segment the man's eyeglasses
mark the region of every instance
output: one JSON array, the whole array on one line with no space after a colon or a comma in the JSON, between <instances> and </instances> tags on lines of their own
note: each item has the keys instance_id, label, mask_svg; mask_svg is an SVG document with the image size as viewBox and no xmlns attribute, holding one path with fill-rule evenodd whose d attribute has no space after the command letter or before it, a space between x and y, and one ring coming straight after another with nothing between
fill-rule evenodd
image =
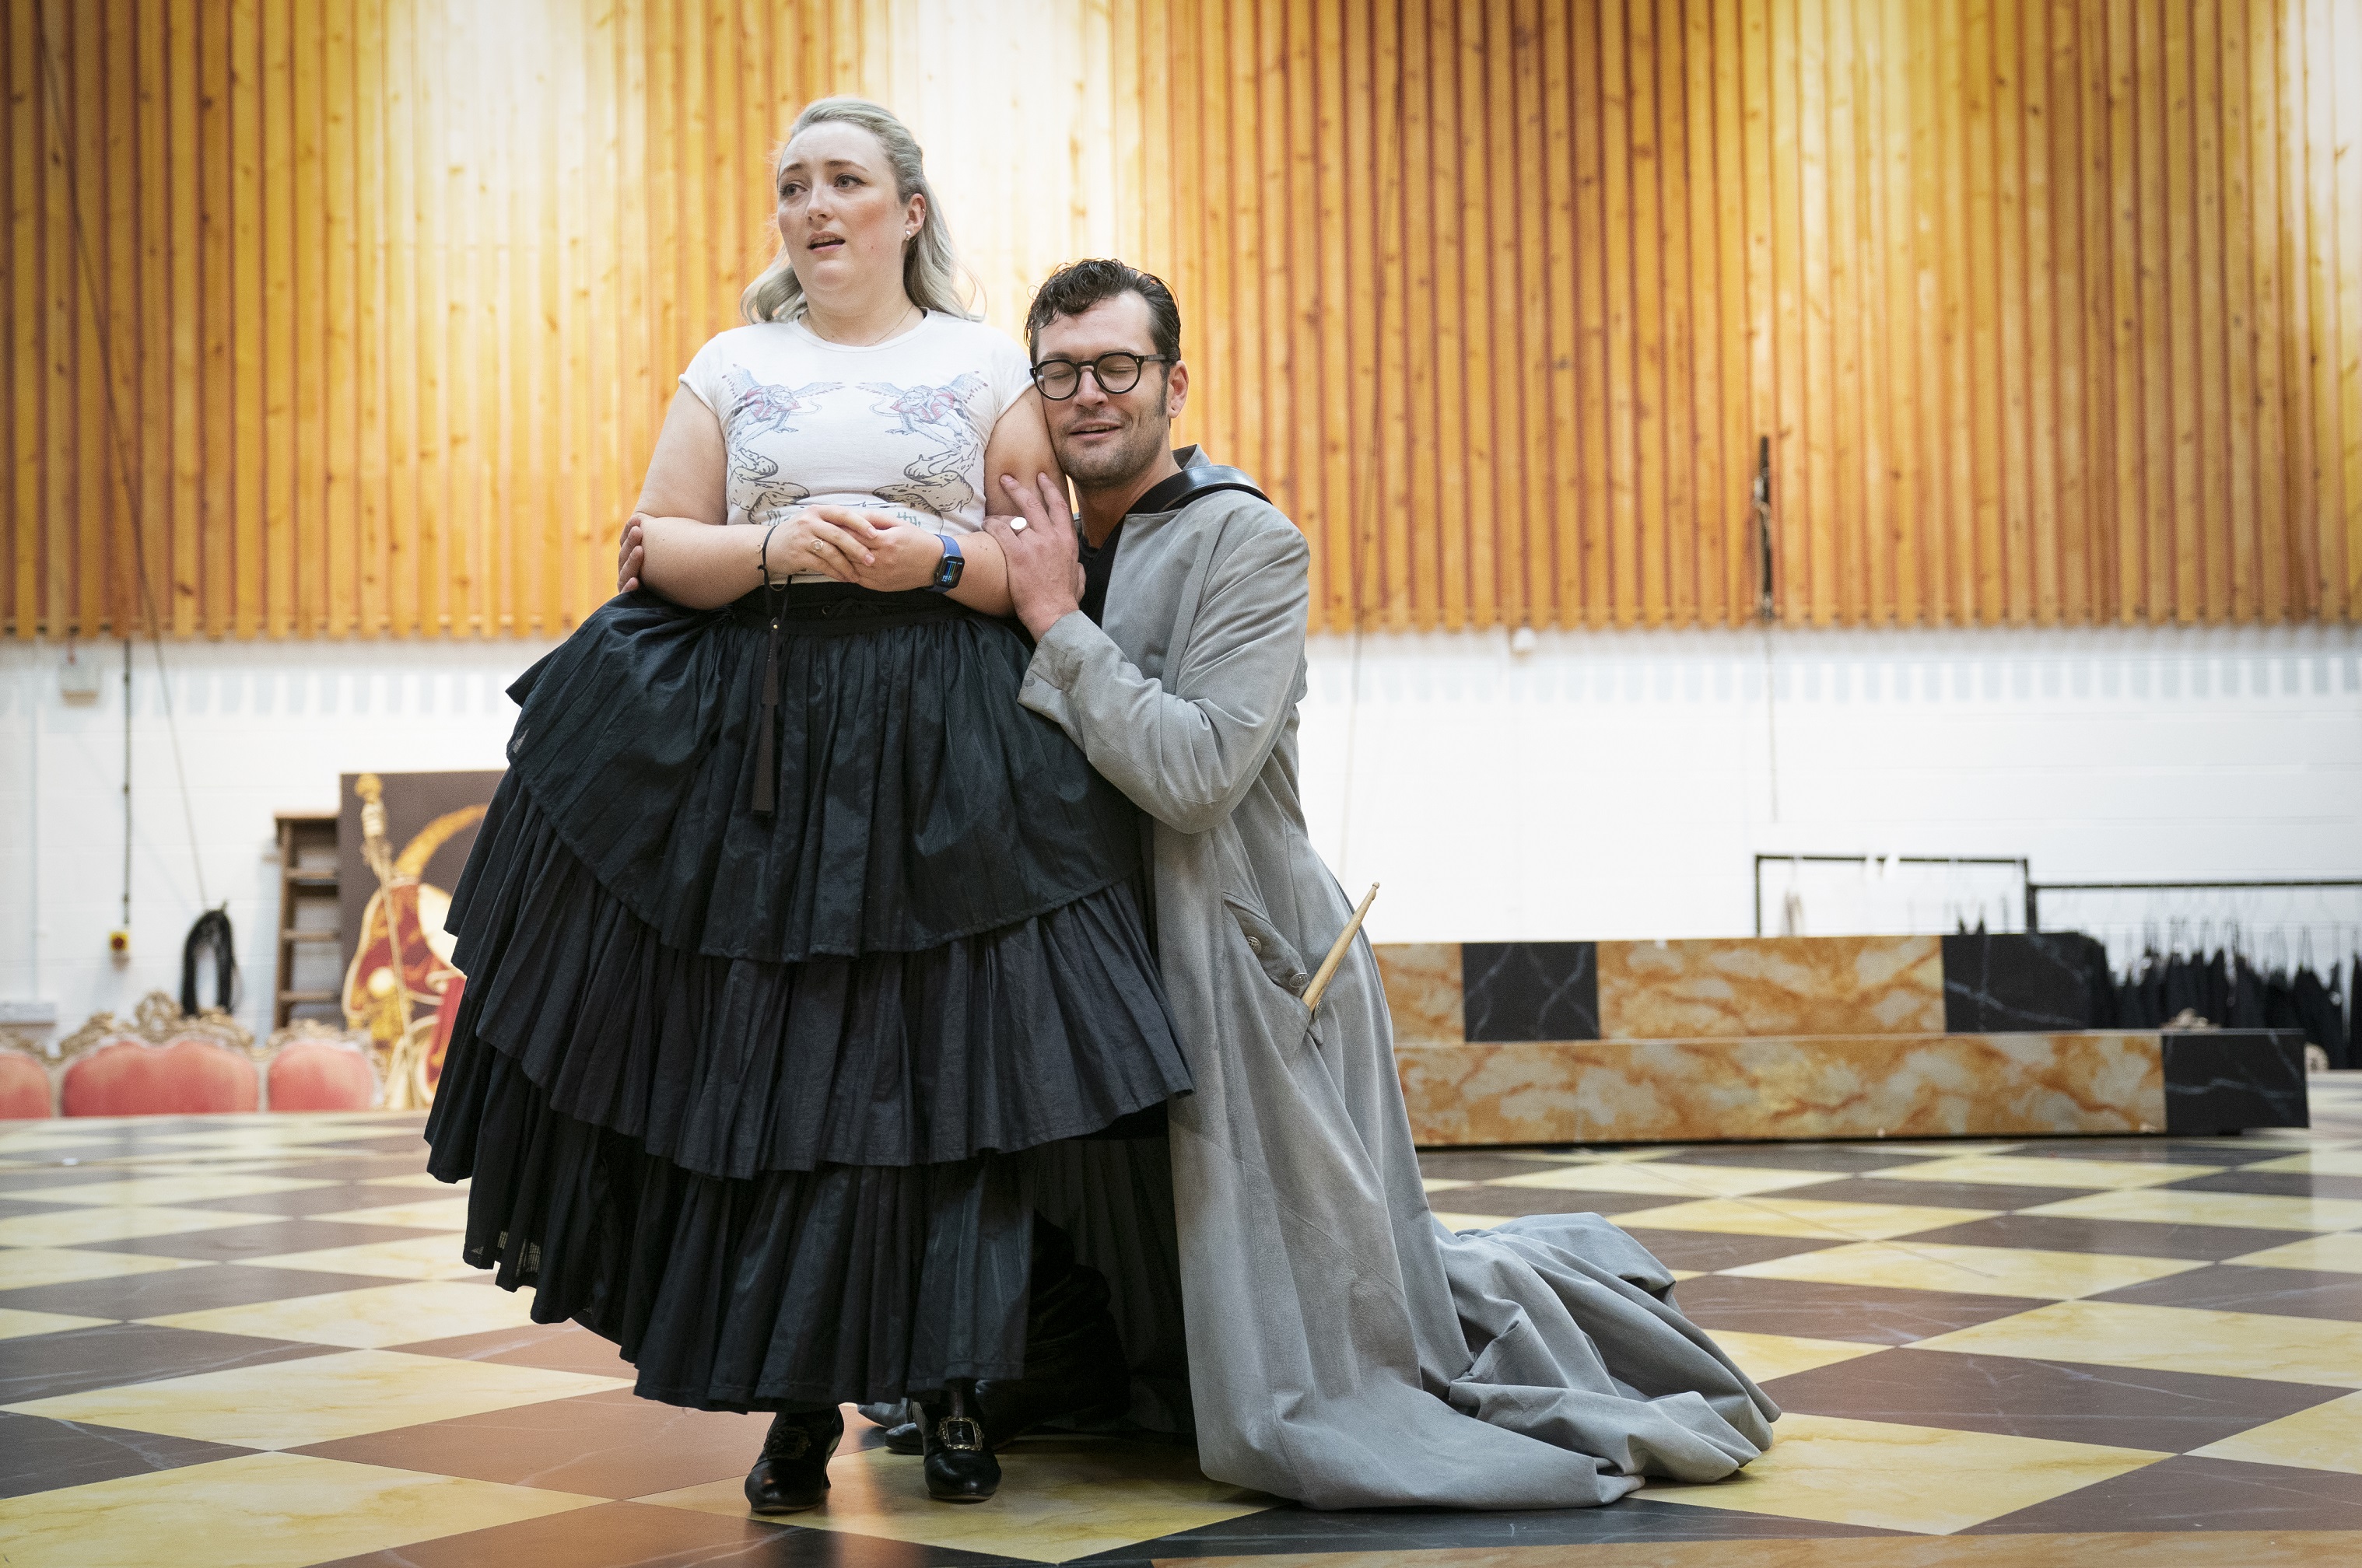
<instances>
[{"instance_id":1,"label":"man's eyeglasses","mask_svg":"<svg viewBox=\"0 0 2362 1568\"><path fill-rule=\"evenodd\" d=\"M1032 379L1043 396L1051 400L1067 400L1079 390L1082 371L1088 367L1101 391L1110 396L1127 393L1137 385L1146 364L1174 364L1172 356L1111 352L1080 364L1061 358L1047 359L1032 367Z\"/></svg>"}]
</instances>

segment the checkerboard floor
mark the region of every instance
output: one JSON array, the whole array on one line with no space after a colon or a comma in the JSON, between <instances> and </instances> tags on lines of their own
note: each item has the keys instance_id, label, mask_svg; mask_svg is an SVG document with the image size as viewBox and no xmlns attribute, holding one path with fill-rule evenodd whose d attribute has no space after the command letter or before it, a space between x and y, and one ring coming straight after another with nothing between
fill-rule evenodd
<instances>
[{"instance_id":1,"label":"checkerboard floor","mask_svg":"<svg viewBox=\"0 0 2362 1568\"><path fill-rule=\"evenodd\" d=\"M1652 1486L1610 1508L1534 1514L1313 1513L1205 1481L1187 1447L1118 1441L1029 1439L1009 1453L1001 1497L962 1510L927 1503L916 1470L855 1417L826 1508L779 1526L747 1518L738 1490L766 1419L676 1410L635 1399L611 1346L571 1326L545 1327L455 1257L464 1201L423 1175L417 1115L364 1114L13 1124L0 1129L0 1559L9 1565L401 1565L803 1564L910 1568L1024 1562L1242 1559L1562 1565L1724 1563L1738 1541L1753 1563L1802 1565L2345 1563L2362 1561L2362 1077L2314 1079L2312 1128L2234 1138L1435 1151L1423 1161L1437 1210L1462 1226L1533 1212L1602 1212L1682 1272L1677 1296L1784 1407L1775 1449L1736 1479L1707 1486Z\"/></svg>"}]
</instances>

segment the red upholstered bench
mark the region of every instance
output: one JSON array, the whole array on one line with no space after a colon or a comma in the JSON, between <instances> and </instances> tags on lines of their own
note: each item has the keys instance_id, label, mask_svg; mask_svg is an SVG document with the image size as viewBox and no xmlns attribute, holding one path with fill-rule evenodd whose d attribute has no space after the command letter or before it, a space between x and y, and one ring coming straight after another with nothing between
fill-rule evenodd
<instances>
[{"instance_id":1,"label":"red upholstered bench","mask_svg":"<svg viewBox=\"0 0 2362 1568\"><path fill-rule=\"evenodd\" d=\"M340 1031L319 1022L304 1020L276 1032L270 1039L267 1075L267 1109L272 1112L358 1111L371 1109L381 1095L378 1074L365 1046L366 1036Z\"/></svg>"},{"instance_id":2,"label":"red upholstered bench","mask_svg":"<svg viewBox=\"0 0 2362 1568\"><path fill-rule=\"evenodd\" d=\"M12 1045L0 1045L0 1121L51 1118L55 1114L51 1082L46 1064L36 1052Z\"/></svg>"},{"instance_id":3,"label":"red upholstered bench","mask_svg":"<svg viewBox=\"0 0 2362 1568\"><path fill-rule=\"evenodd\" d=\"M251 1052L252 1035L224 1013L214 1012L193 1018L183 1017L171 998L159 991L143 999L130 1022L117 1022L110 1013L98 1014L60 1046L65 1064L60 1077L59 1101L63 1116L162 1115L257 1111L260 1102L261 1080Z\"/></svg>"}]
</instances>

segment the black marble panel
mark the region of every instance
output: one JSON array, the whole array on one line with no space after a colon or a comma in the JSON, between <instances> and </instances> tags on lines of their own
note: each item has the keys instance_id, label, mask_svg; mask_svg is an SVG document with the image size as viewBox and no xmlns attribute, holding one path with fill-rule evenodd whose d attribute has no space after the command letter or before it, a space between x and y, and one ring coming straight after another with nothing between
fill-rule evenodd
<instances>
[{"instance_id":1,"label":"black marble panel","mask_svg":"<svg viewBox=\"0 0 2362 1568\"><path fill-rule=\"evenodd\" d=\"M1589 942L1552 943L1467 943L1462 945L1464 1038L1473 1043L1586 1040L1600 1038L1595 944Z\"/></svg>"},{"instance_id":2,"label":"black marble panel","mask_svg":"<svg viewBox=\"0 0 2362 1568\"><path fill-rule=\"evenodd\" d=\"M2213 1134L2257 1127L2301 1127L2310 1125L2301 1030L2215 1030L2164 1033L2161 1037L2168 1133Z\"/></svg>"},{"instance_id":3,"label":"black marble panel","mask_svg":"<svg viewBox=\"0 0 2362 1568\"><path fill-rule=\"evenodd\" d=\"M2104 948L2090 936L2065 933L1962 934L1941 938L1948 1033L2042 1032L2087 1029L2114 1023L2114 992L2108 986Z\"/></svg>"}]
</instances>

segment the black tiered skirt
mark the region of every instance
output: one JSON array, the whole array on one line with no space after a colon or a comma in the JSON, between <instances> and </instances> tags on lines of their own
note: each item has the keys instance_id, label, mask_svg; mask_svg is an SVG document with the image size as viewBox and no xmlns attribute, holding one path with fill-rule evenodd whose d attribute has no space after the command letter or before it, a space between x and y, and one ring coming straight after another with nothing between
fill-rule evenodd
<instances>
[{"instance_id":1,"label":"black tiered skirt","mask_svg":"<svg viewBox=\"0 0 2362 1568\"><path fill-rule=\"evenodd\" d=\"M1033 1213L1075 1225L1085 1257L1135 1258L1172 1224L1160 1138L1129 1137L1189 1083L1143 927L1137 814L1057 729L1016 702L1028 649L1015 630L930 594L884 595L823 584L695 613L641 592L613 599L510 689L522 707L502 783L451 906L457 966L469 977L427 1129L434 1175L472 1180L464 1255L509 1288L532 1287L536 1321L575 1321L620 1344L645 1396L690 1407L736 1409L897 1398L960 1379L1021 1372ZM770 659L777 713L762 701Z\"/></svg>"}]
</instances>

